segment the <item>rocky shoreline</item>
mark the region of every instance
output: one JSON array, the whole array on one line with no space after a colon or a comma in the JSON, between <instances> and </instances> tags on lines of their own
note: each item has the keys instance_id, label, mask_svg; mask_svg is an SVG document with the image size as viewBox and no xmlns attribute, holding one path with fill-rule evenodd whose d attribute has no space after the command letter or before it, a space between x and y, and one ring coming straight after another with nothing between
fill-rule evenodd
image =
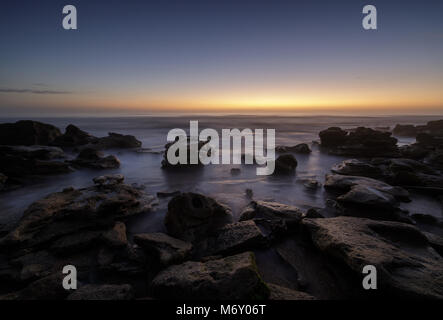
<instances>
[{"instance_id":1,"label":"rocky shoreline","mask_svg":"<svg viewBox=\"0 0 443 320\"><path fill-rule=\"evenodd\" d=\"M324 208L303 210L297 207L263 199L254 199L253 190L247 192L251 199L236 222L229 207L203 194L188 192L158 193L157 197L170 198L164 220L166 233L128 233L126 225L133 217L153 214L158 200L138 186L126 184L123 175L96 175L89 187L76 189L69 186L30 205L16 226L0 233L0 299L61 299L78 300L101 299L274 299L283 300L397 298L404 299L443 299L443 220L423 212L419 214L402 210L402 204L411 200L411 194L422 193L435 197L443 205L443 119L414 129L396 126L394 132L414 132L416 143L399 147L391 132L362 128L346 131L335 126L319 132L321 150L326 153L344 155L351 158L333 166L324 181L306 181L305 185L314 191L322 185L329 194ZM62 174L85 168L101 170L120 166L119 158L105 151L123 148L138 151L142 144L135 137L111 133L107 137L97 138L72 125L67 126L64 134L54 126L33 121L20 121L13 124L0 124L0 190L6 191L25 185L30 178L41 175ZM276 175L291 175L297 170L297 154L309 155L311 151L308 144L277 147ZM79 288L73 292L62 288L62 267L73 264L77 268ZM376 265L379 281L377 290L362 290L362 270L365 265ZM278 270L266 267L270 254L279 260ZM158 166L170 171L173 167L164 162Z\"/></svg>"}]
</instances>

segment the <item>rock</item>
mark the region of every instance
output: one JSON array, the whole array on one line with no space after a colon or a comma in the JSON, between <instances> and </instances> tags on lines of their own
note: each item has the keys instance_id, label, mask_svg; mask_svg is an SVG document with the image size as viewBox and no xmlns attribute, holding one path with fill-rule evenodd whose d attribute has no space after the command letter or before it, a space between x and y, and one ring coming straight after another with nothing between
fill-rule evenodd
<instances>
[{"instance_id":1,"label":"rock","mask_svg":"<svg viewBox=\"0 0 443 320\"><path fill-rule=\"evenodd\" d=\"M64 299L69 293L69 291L63 288L62 283L64 276L61 272L41 278L35 281L30 284L25 288L17 292L14 292L4 296L0 296L0 300L55 300Z\"/></svg>"},{"instance_id":2,"label":"rock","mask_svg":"<svg viewBox=\"0 0 443 320\"><path fill-rule=\"evenodd\" d=\"M313 208L311 208L307 210L306 214L303 215L303 218L324 218L324 216L317 210Z\"/></svg>"},{"instance_id":3,"label":"rock","mask_svg":"<svg viewBox=\"0 0 443 320\"><path fill-rule=\"evenodd\" d=\"M56 253L63 254L71 253L80 251L90 246L100 238L101 234L99 231L93 231L85 230L87 231L82 231L71 234L66 235L59 238L53 243L50 249Z\"/></svg>"},{"instance_id":4,"label":"rock","mask_svg":"<svg viewBox=\"0 0 443 320\"><path fill-rule=\"evenodd\" d=\"M232 168L230 171L231 174L234 175L239 175L241 173L241 169L239 168Z\"/></svg>"},{"instance_id":5,"label":"rock","mask_svg":"<svg viewBox=\"0 0 443 320\"><path fill-rule=\"evenodd\" d=\"M415 214L411 214L411 218L412 218L417 222L421 223L434 225L439 223L439 220L435 217L431 215L427 214L419 213L413 213Z\"/></svg>"},{"instance_id":6,"label":"rock","mask_svg":"<svg viewBox=\"0 0 443 320\"><path fill-rule=\"evenodd\" d=\"M198 158L196 164L191 164L190 160L191 158L191 142L190 137L187 137L186 146L179 146L178 137L175 142L170 142L165 145L164 158L161 163L163 169L170 169L197 168L201 168L202 164ZM168 157L168 151L172 145L176 145L183 148L186 147L186 155L187 163L181 163L173 164L169 162ZM207 141L199 141L196 146L199 152L200 152L202 148L209 140ZM175 154L178 156L178 149Z\"/></svg>"},{"instance_id":7,"label":"rock","mask_svg":"<svg viewBox=\"0 0 443 320\"><path fill-rule=\"evenodd\" d=\"M416 159L421 159L425 157L429 152L430 151L422 147L417 144L413 144L411 145L404 145L399 147L399 151L401 155L401 157L405 158Z\"/></svg>"},{"instance_id":8,"label":"rock","mask_svg":"<svg viewBox=\"0 0 443 320\"><path fill-rule=\"evenodd\" d=\"M0 191L2 191L5 187L6 182L8 178L7 177L7 176L2 173L0 173Z\"/></svg>"},{"instance_id":9,"label":"rock","mask_svg":"<svg viewBox=\"0 0 443 320\"><path fill-rule=\"evenodd\" d=\"M371 178L355 176L349 176L334 174L326 175L324 187L327 189L340 191L344 194L348 192L355 187L365 187L365 189L361 188L357 189L361 192L365 190L370 193L374 193L374 196L380 195L382 197L386 194L393 197L395 199L404 201L408 201L409 197L409 193L404 189L400 187L395 187L381 181L376 180Z\"/></svg>"},{"instance_id":10,"label":"rock","mask_svg":"<svg viewBox=\"0 0 443 320\"><path fill-rule=\"evenodd\" d=\"M152 282L152 290L154 297L161 299L171 299L176 300L183 299L204 300L210 298L216 300L258 300L267 299L269 295L269 289L261 279L256 266L254 254L250 252L244 253L216 260L211 260L205 263L199 262L186 262L180 265L171 266L158 274Z\"/></svg>"},{"instance_id":11,"label":"rock","mask_svg":"<svg viewBox=\"0 0 443 320\"><path fill-rule=\"evenodd\" d=\"M337 218L313 219L305 219L301 222L307 229L313 242L320 251L332 259L340 261L348 267L356 276L356 285L360 285L362 269L366 265L374 265L377 269L378 286L375 295L387 295L393 298L398 297L403 299L410 298L428 298L443 299L443 259L429 245L427 238L416 228L407 224L350 217L335 217Z\"/></svg>"},{"instance_id":12,"label":"rock","mask_svg":"<svg viewBox=\"0 0 443 320\"><path fill-rule=\"evenodd\" d=\"M363 127L359 127L349 133L336 127L332 127L322 131L319 134L322 147L329 148L329 153L340 155L346 155L362 157L373 157L378 156L382 157L393 156L398 156L397 139L392 137L390 132L383 132Z\"/></svg>"},{"instance_id":13,"label":"rock","mask_svg":"<svg viewBox=\"0 0 443 320\"><path fill-rule=\"evenodd\" d=\"M67 297L67 300L130 300L134 298L133 289L129 284L115 285L106 284L104 285L96 285L88 284L90 285L85 285L76 290Z\"/></svg>"},{"instance_id":14,"label":"rock","mask_svg":"<svg viewBox=\"0 0 443 320\"><path fill-rule=\"evenodd\" d=\"M312 152L308 145L309 144L303 143L290 147L288 146L277 146L275 150L278 153L286 153L291 152L303 154L308 154Z\"/></svg>"},{"instance_id":15,"label":"rock","mask_svg":"<svg viewBox=\"0 0 443 320\"><path fill-rule=\"evenodd\" d=\"M274 174L284 174L293 173L295 170L297 166L297 161L293 155L291 154L285 154L277 157L275 161L275 167Z\"/></svg>"},{"instance_id":16,"label":"rock","mask_svg":"<svg viewBox=\"0 0 443 320\"><path fill-rule=\"evenodd\" d=\"M154 255L159 260L159 264L164 267L173 264L181 263L189 257L192 249L192 244L183 241L178 239L173 238L163 233L146 233L142 234L136 234L134 237L134 242L137 244L145 251L149 254Z\"/></svg>"},{"instance_id":17,"label":"rock","mask_svg":"<svg viewBox=\"0 0 443 320\"><path fill-rule=\"evenodd\" d=\"M59 129L52 125L30 120L23 120L13 123L6 123L0 124L0 145L21 145L25 146L36 145L50 145L61 133Z\"/></svg>"},{"instance_id":18,"label":"rock","mask_svg":"<svg viewBox=\"0 0 443 320\"><path fill-rule=\"evenodd\" d=\"M114 155L110 155L105 157L103 153L93 148L84 148L80 153L75 160L69 161L69 163L75 166L80 167L84 167L96 169L110 169L119 168L121 162Z\"/></svg>"},{"instance_id":19,"label":"rock","mask_svg":"<svg viewBox=\"0 0 443 320\"><path fill-rule=\"evenodd\" d=\"M393 195L386 192L380 191L370 186L362 185L355 185L346 193L338 197L337 200L342 203L346 203L357 204L363 206L368 206L389 209L394 208L399 206L398 202Z\"/></svg>"},{"instance_id":20,"label":"rock","mask_svg":"<svg viewBox=\"0 0 443 320\"><path fill-rule=\"evenodd\" d=\"M95 184L100 187L108 187L117 185L123 183L124 179L124 176L120 174L112 174L108 175L100 176L93 178L94 185Z\"/></svg>"},{"instance_id":21,"label":"rock","mask_svg":"<svg viewBox=\"0 0 443 320\"><path fill-rule=\"evenodd\" d=\"M108 133L108 136L100 138L92 144L94 148L101 150L110 149L126 149L137 148L141 147L142 143L133 136L131 135L124 135L116 133Z\"/></svg>"},{"instance_id":22,"label":"rock","mask_svg":"<svg viewBox=\"0 0 443 320\"><path fill-rule=\"evenodd\" d=\"M383 171L378 167L366 162L355 159L351 159L349 160L345 160L331 168L331 172L343 175L361 176L365 177L378 178L383 176Z\"/></svg>"},{"instance_id":23,"label":"rock","mask_svg":"<svg viewBox=\"0 0 443 320\"><path fill-rule=\"evenodd\" d=\"M415 137L417 133L417 128L413 125L402 125L398 124L394 127L393 132L393 134L397 136Z\"/></svg>"},{"instance_id":24,"label":"rock","mask_svg":"<svg viewBox=\"0 0 443 320\"><path fill-rule=\"evenodd\" d=\"M117 221L112 229L108 230L107 232L103 233L102 238L109 246L116 248L123 247L127 246L128 243L126 233L126 226L123 222Z\"/></svg>"},{"instance_id":25,"label":"rock","mask_svg":"<svg viewBox=\"0 0 443 320\"><path fill-rule=\"evenodd\" d=\"M57 147L43 146L35 145L30 146L0 146L0 152L3 153L12 155L17 156L28 159L45 160L59 159L65 157L63 150Z\"/></svg>"},{"instance_id":26,"label":"rock","mask_svg":"<svg viewBox=\"0 0 443 320\"><path fill-rule=\"evenodd\" d=\"M246 189L245 192L245 194L248 199L252 199L253 197L253 190L251 189Z\"/></svg>"},{"instance_id":27,"label":"rock","mask_svg":"<svg viewBox=\"0 0 443 320\"><path fill-rule=\"evenodd\" d=\"M88 133L79 129L79 128L71 124L66 127L64 134L56 137L52 143L52 145L63 147L73 147L85 145L91 143L96 142L98 138L94 137Z\"/></svg>"},{"instance_id":28,"label":"rock","mask_svg":"<svg viewBox=\"0 0 443 320\"><path fill-rule=\"evenodd\" d=\"M209 256L214 255L225 255L239 253L244 251L262 247L266 244L266 240L262 233L255 223L254 221L248 220L229 224L220 229L214 237L211 237L199 245L205 247L199 249L205 253L203 254Z\"/></svg>"},{"instance_id":29,"label":"rock","mask_svg":"<svg viewBox=\"0 0 443 320\"><path fill-rule=\"evenodd\" d=\"M433 233L427 232L422 232L426 237L432 247L443 257L443 237Z\"/></svg>"},{"instance_id":30,"label":"rock","mask_svg":"<svg viewBox=\"0 0 443 320\"><path fill-rule=\"evenodd\" d=\"M50 194L46 197L31 204L26 211L16 227L4 238L0 240L0 251L18 247L30 250L35 247L45 245L63 236L67 236L80 233L84 230L108 230L113 227L116 221L121 221L139 213L150 212L152 208L153 198L143 192L125 184L111 184L106 186L101 185ZM67 238L68 243L76 240L74 235L72 239Z\"/></svg>"},{"instance_id":31,"label":"rock","mask_svg":"<svg viewBox=\"0 0 443 320\"><path fill-rule=\"evenodd\" d=\"M290 222L298 223L301 219L303 215L302 211L298 208L293 206L286 205L275 202L259 201L252 201L242 212L239 220L242 221L253 219L280 220L284 220Z\"/></svg>"},{"instance_id":32,"label":"rock","mask_svg":"<svg viewBox=\"0 0 443 320\"><path fill-rule=\"evenodd\" d=\"M269 299L272 300L315 300L315 297L303 292L294 290L280 286L275 284L267 283L267 285L270 290L270 295Z\"/></svg>"},{"instance_id":33,"label":"rock","mask_svg":"<svg viewBox=\"0 0 443 320\"><path fill-rule=\"evenodd\" d=\"M320 131L319 135L322 147L334 147L342 145L347 141L347 132L338 127L331 127L325 130L321 131Z\"/></svg>"},{"instance_id":34,"label":"rock","mask_svg":"<svg viewBox=\"0 0 443 320\"><path fill-rule=\"evenodd\" d=\"M56 161L51 159L64 157L64 152L60 149L55 147L39 146L0 146L0 167L3 173L8 176L10 183L21 184L26 181L29 177L42 175L68 173L73 171L68 164L60 161Z\"/></svg>"},{"instance_id":35,"label":"rock","mask_svg":"<svg viewBox=\"0 0 443 320\"><path fill-rule=\"evenodd\" d=\"M321 185L317 180L313 179L307 179L303 184L306 188L311 190L315 190L321 186Z\"/></svg>"},{"instance_id":36,"label":"rock","mask_svg":"<svg viewBox=\"0 0 443 320\"><path fill-rule=\"evenodd\" d=\"M192 193L183 193L171 199L168 205L168 211L165 218L165 225L169 234L180 239L192 242L201 238L205 238L219 228L232 221L232 214L230 209L226 206L219 203L213 199L200 194Z\"/></svg>"},{"instance_id":37,"label":"rock","mask_svg":"<svg viewBox=\"0 0 443 320\"><path fill-rule=\"evenodd\" d=\"M162 198L173 197L181 194L181 192L179 191L170 191L172 192L164 191L160 191L162 192L157 192L157 197Z\"/></svg>"}]
</instances>

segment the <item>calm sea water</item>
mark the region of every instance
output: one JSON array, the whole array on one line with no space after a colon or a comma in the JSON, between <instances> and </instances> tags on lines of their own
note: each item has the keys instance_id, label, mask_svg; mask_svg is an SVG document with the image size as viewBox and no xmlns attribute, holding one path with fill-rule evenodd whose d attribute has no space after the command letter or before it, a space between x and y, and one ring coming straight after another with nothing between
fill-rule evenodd
<instances>
[{"instance_id":1,"label":"calm sea water","mask_svg":"<svg viewBox=\"0 0 443 320\"><path fill-rule=\"evenodd\" d=\"M143 142L143 148L148 148L154 151L162 151L166 142L166 135L171 128L189 129L189 120L199 120L199 129L214 128L220 132L224 128L276 129L276 145L293 145L304 142L310 144L313 151L310 155L296 155L298 166L295 176L277 177L256 176L255 166L237 165L210 165L198 170L180 172L176 171L171 172L161 169L162 155L148 152L140 153L132 151L108 150L108 154L115 154L121 161L120 169L99 171L86 169L63 175L44 177L23 188L0 194L0 223L12 223L18 220L26 208L34 201L68 186L85 187L92 184L92 178L101 174L116 173L124 174L126 183L137 183L145 186L147 192L154 194L159 191L188 191L199 192L214 197L232 208L234 214L237 218L241 210L250 201L245 194L245 189L253 189L254 199L271 199L282 203L294 205L304 209L311 207L323 207L328 194L321 188L315 191L306 189L302 181L311 177L323 183L325 174L329 172L331 166L347 158L322 154L312 141L318 140L318 132L330 126L338 126L344 128L363 126L375 128L392 127L398 123L422 124L442 117L421 116L348 117L338 116L196 116L156 117L139 116L135 117L103 118L35 118L33 119L52 124L63 130L70 123L96 136L105 136L109 131L133 135ZM157 211L138 218L130 226L131 231L140 232L163 231L163 220L166 210L168 199L160 199ZM413 212L429 213L441 217L441 204L428 196L414 196L413 201L403 207ZM242 168L240 174L233 176L230 171L234 167ZM412 143L412 139L399 138L399 144ZM11 122L19 119L3 118L0 122Z\"/></svg>"}]
</instances>

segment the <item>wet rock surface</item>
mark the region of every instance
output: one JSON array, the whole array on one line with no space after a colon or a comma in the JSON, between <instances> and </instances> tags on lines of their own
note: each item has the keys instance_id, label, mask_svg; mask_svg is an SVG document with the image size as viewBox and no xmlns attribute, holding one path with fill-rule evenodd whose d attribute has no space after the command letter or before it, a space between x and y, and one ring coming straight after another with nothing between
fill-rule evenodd
<instances>
[{"instance_id":1,"label":"wet rock surface","mask_svg":"<svg viewBox=\"0 0 443 320\"><path fill-rule=\"evenodd\" d=\"M30 120L22 120L14 123L4 123L0 124L0 145L20 145L24 146L39 145L49 145L58 137L62 135L59 129L52 125Z\"/></svg>"},{"instance_id":2,"label":"wet rock surface","mask_svg":"<svg viewBox=\"0 0 443 320\"><path fill-rule=\"evenodd\" d=\"M279 156L278 156L276 160L275 161L275 167L274 174L278 175L281 174L293 174L298 164L297 160L295 158L292 154L284 154Z\"/></svg>"},{"instance_id":3,"label":"wet rock surface","mask_svg":"<svg viewBox=\"0 0 443 320\"><path fill-rule=\"evenodd\" d=\"M180 239L192 242L205 238L228 223L232 222L232 214L230 208L220 203L213 199L197 193L183 193L173 198L172 198L168 205L168 211L165 218L165 225L169 234Z\"/></svg>"},{"instance_id":4,"label":"wet rock surface","mask_svg":"<svg viewBox=\"0 0 443 320\"><path fill-rule=\"evenodd\" d=\"M290 152L304 154L308 154L312 152L312 151L306 143L302 143L294 146L277 146L275 151L278 153L286 153Z\"/></svg>"},{"instance_id":5,"label":"wet rock surface","mask_svg":"<svg viewBox=\"0 0 443 320\"><path fill-rule=\"evenodd\" d=\"M208 261L204 263L200 262L186 262L180 265L171 266L159 273L153 281L153 292L155 297L163 299L205 299L209 298L219 300L242 299L254 300L268 298L270 293L268 287L261 279L255 264L254 254L251 252L244 253L220 259Z\"/></svg>"},{"instance_id":6,"label":"wet rock surface","mask_svg":"<svg viewBox=\"0 0 443 320\"><path fill-rule=\"evenodd\" d=\"M321 252L330 257L340 261L356 274L361 274L364 265L373 265L377 268L378 278L382 280L377 290L379 295L390 295L405 298L434 298L441 299L443 295L443 261L441 256L431 247L427 238L416 228L410 225L396 222L384 222L351 217L338 217L323 219L305 219L302 223L309 230L312 241Z\"/></svg>"}]
</instances>

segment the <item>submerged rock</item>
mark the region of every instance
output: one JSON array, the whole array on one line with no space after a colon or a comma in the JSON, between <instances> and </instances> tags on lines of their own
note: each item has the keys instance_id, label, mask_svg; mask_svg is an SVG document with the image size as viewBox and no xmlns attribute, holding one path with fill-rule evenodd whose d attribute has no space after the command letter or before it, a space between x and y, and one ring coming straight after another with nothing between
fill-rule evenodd
<instances>
[{"instance_id":1,"label":"submerged rock","mask_svg":"<svg viewBox=\"0 0 443 320\"><path fill-rule=\"evenodd\" d=\"M275 167L274 174L283 174L294 173L296 168L298 164L296 159L295 158L292 154L285 154L277 157L275 161Z\"/></svg>"},{"instance_id":2,"label":"submerged rock","mask_svg":"<svg viewBox=\"0 0 443 320\"><path fill-rule=\"evenodd\" d=\"M172 198L168 205L168 211L165 218L165 225L169 234L180 239L193 242L200 239L205 238L210 235L216 230L222 227L226 224L232 221L232 214L230 209L226 206L209 197L195 193L183 193Z\"/></svg>"},{"instance_id":3,"label":"submerged rock","mask_svg":"<svg viewBox=\"0 0 443 320\"><path fill-rule=\"evenodd\" d=\"M0 173L0 191L2 191L4 189L6 182L8 178L7 176L2 173Z\"/></svg>"},{"instance_id":4,"label":"submerged rock","mask_svg":"<svg viewBox=\"0 0 443 320\"><path fill-rule=\"evenodd\" d=\"M154 297L162 299L183 299L204 300L210 298L216 300L235 300L239 299L248 300L267 299L269 296L269 289L261 279L256 266L253 252L246 252L244 253L216 260L211 260L204 263L200 262L186 262L180 265L171 266L157 275L152 283L152 289Z\"/></svg>"},{"instance_id":5,"label":"submerged rock","mask_svg":"<svg viewBox=\"0 0 443 320\"><path fill-rule=\"evenodd\" d=\"M25 146L36 145L50 145L61 133L59 129L52 125L30 120L23 120L13 123L6 123L0 124L0 145L21 145Z\"/></svg>"},{"instance_id":6,"label":"submerged rock","mask_svg":"<svg viewBox=\"0 0 443 320\"><path fill-rule=\"evenodd\" d=\"M286 153L291 152L303 154L308 154L312 152L307 143L301 143L294 146L277 146L275 150L276 152L281 153Z\"/></svg>"},{"instance_id":7,"label":"submerged rock","mask_svg":"<svg viewBox=\"0 0 443 320\"><path fill-rule=\"evenodd\" d=\"M349 217L335 217L337 218L313 219L305 219L301 222L307 229L313 242L319 250L332 259L338 259L357 275L356 281L360 281L361 273L365 265L374 265L377 269L378 288L376 294L381 296L386 295L391 297L412 298L428 298L443 299L443 258L431 248L427 239L418 229L410 225L398 222L376 221L368 219Z\"/></svg>"},{"instance_id":8,"label":"submerged rock","mask_svg":"<svg viewBox=\"0 0 443 320\"><path fill-rule=\"evenodd\" d=\"M105 157L103 153L93 148L84 148L79 154L75 160L68 161L74 166L80 167L84 167L96 169L112 169L120 167L120 162L116 156L110 155Z\"/></svg>"}]
</instances>

